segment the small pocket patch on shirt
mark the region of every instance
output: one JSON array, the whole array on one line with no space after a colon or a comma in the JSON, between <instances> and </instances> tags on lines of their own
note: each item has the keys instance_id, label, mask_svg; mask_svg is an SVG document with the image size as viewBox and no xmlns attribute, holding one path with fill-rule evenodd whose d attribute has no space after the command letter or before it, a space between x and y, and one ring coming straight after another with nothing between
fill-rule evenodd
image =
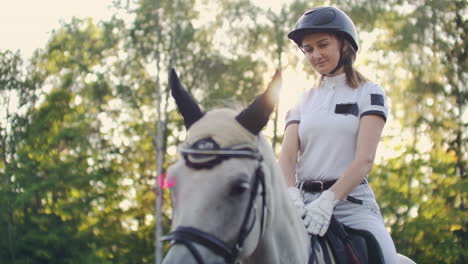
<instances>
[{"instance_id":1,"label":"small pocket patch on shirt","mask_svg":"<svg viewBox=\"0 0 468 264\"><path fill-rule=\"evenodd\" d=\"M371 105L375 105L384 106L384 99L383 95L379 94L371 94Z\"/></svg>"},{"instance_id":2,"label":"small pocket patch on shirt","mask_svg":"<svg viewBox=\"0 0 468 264\"><path fill-rule=\"evenodd\" d=\"M336 104L335 111L336 114L340 114L347 115L351 114L357 117L359 112L359 111L357 103L349 103L347 104Z\"/></svg>"}]
</instances>

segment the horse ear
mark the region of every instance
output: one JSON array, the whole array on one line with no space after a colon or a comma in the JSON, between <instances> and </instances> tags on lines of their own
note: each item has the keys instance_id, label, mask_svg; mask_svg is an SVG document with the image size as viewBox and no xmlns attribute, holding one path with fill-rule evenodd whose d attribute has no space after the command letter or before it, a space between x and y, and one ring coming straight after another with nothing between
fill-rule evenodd
<instances>
[{"instance_id":1,"label":"horse ear","mask_svg":"<svg viewBox=\"0 0 468 264\"><path fill-rule=\"evenodd\" d=\"M236 116L236 120L245 128L253 134L257 135L263 128L267 124L269 117L278 101L280 86L281 88L281 72L277 69L274 75L266 90L260 95L246 108L240 113Z\"/></svg>"},{"instance_id":2,"label":"horse ear","mask_svg":"<svg viewBox=\"0 0 468 264\"><path fill-rule=\"evenodd\" d=\"M180 82L180 81L175 70L171 69L170 78L169 83L170 81L171 94L174 99L179 110L184 120L185 125L186 129L189 129L191 125L200 119L204 115L197 103L184 88Z\"/></svg>"}]
</instances>

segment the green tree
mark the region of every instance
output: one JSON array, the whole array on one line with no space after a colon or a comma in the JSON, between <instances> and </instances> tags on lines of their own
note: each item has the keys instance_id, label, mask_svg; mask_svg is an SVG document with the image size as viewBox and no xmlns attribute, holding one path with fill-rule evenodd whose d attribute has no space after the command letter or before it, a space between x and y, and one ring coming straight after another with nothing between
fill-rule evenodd
<instances>
[{"instance_id":1,"label":"green tree","mask_svg":"<svg viewBox=\"0 0 468 264\"><path fill-rule=\"evenodd\" d=\"M0 193L0 206L1 210L0 231L3 235L0 240L0 258L15 261L17 254L17 233L15 221L14 199L15 191L14 183L17 177L15 174L16 169L17 151L29 125L29 117L34 107L37 97L37 87L34 82L34 77L28 77L25 72L30 70L24 68L22 59L18 53L14 53L10 51L0 52L0 103L1 107L0 116L0 149L1 153L0 168L0 176L1 180Z\"/></svg>"}]
</instances>

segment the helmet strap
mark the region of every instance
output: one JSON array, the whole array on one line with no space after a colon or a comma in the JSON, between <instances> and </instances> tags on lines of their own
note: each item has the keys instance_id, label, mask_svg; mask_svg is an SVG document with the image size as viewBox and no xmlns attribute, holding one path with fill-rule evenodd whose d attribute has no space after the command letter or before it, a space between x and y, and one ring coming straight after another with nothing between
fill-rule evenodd
<instances>
[{"instance_id":1,"label":"helmet strap","mask_svg":"<svg viewBox=\"0 0 468 264\"><path fill-rule=\"evenodd\" d=\"M335 68L328 73L326 74L322 74L326 76L326 75L330 75L333 74L340 69L343 65L344 64L342 59L341 52L340 54L340 58Z\"/></svg>"},{"instance_id":2,"label":"helmet strap","mask_svg":"<svg viewBox=\"0 0 468 264\"><path fill-rule=\"evenodd\" d=\"M334 69L329 72L325 74L322 75L325 76L333 74L337 71L344 65L343 58L343 47L344 43L343 39L341 39L340 48L340 57L337 64Z\"/></svg>"}]
</instances>

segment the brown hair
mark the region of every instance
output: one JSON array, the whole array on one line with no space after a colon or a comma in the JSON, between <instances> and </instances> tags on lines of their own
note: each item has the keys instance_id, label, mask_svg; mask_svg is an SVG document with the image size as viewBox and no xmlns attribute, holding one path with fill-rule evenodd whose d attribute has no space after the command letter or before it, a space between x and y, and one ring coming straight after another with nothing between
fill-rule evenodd
<instances>
[{"instance_id":1,"label":"brown hair","mask_svg":"<svg viewBox=\"0 0 468 264\"><path fill-rule=\"evenodd\" d=\"M358 71L353 68L353 64L356 58L356 50L347 38L346 40L344 33L338 32L334 34L338 40L341 44L341 58L343 65L344 71L346 75L346 81L347 85L353 88L356 88L362 84L368 82L368 79ZM320 85L324 77L323 75L320 80Z\"/></svg>"}]
</instances>

